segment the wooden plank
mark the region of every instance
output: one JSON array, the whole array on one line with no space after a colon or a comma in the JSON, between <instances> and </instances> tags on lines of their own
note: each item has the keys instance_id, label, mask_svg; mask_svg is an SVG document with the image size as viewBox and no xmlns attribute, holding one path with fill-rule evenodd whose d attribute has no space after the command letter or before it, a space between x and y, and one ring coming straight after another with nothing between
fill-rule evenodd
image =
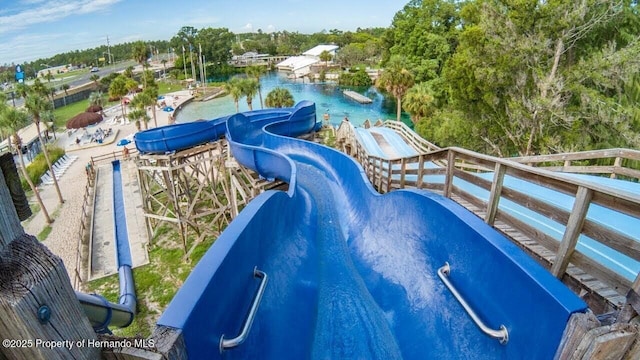
<instances>
[{"instance_id":1,"label":"wooden plank","mask_svg":"<svg viewBox=\"0 0 640 360\"><path fill-rule=\"evenodd\" d=\"M582 233L610 248L614 249L636 260L640 261L640 242L635 239L608 227L602 225L587 219L583 225Z\"/></svg>"},{"instance_id":2,"label":"wooden plank","mask_svg":"<svg viewBox=\"0 0 640 360\"><path fill-rule=\"evenodd\" d=\"M490 196L488 200L485 218L484 219L487 224L492 225L494 224L503 187L503 182L506 171L506 167L500 163L496 163L494 171L494 175L493 180L491 184Z\"/></svg>"},{"instance_id":3,"label":"wooden plank","mask_svg":"<svg viewBox=\"0 0 640 360\"><path fill-rule=\"evenodd\" d=\"M589 359L593 360L616 359L622 359L630 348L635 340L637 333L637 329L629 324L623 324L617 323L611 325L593 329L587 332L580 344L570 359Z\"/></svg>"},{"instance_id":4,"label":"wooden plank","mask_svg":"<svg viewBox=\"0 0 640 360\"><path fill-rule=\"evenodd\" d=\"M575 200L573 208L562 239L556 260L552 267L551 271L554 276L561 278L565 271L574 251L591 201L593 191L584 187L579 187Z\"/></svg>"},{"instance_id":5,"label":"wooden plank","mask_svg":"<svg viewBox=\"0 0 640 360\"><path fill-rule=\"evenodd\" d=\"M562 336L562 338L553 360L565 360L572 359L572 355L578 347L587 332L599 326L600 323L592 312L585 313L575 313L571 315Z\"/></svg>"},{"instance_id":6,"label":"wooden plank","mask_svg":"<svg viewBox=\"0 0 640 360\"><path fill-rule=\"evenodd\" d=\"M528 195L506 187L504 187L502 191L502 197L512 201L559 223L564 225L568 222L569 216L569 212Z\"/></svg>"},{"instance_id":7,"label":"wooden plank","mask_svg":"<svg viewBox=\"0 0 640 360\"><path fill-rule=\"evenodd\" d=\"M487 180L468 172L454 168L453 173L454 178L456 177L466 181L485 190L490 191L493 183Z\"/></svg>"}]
</instances>

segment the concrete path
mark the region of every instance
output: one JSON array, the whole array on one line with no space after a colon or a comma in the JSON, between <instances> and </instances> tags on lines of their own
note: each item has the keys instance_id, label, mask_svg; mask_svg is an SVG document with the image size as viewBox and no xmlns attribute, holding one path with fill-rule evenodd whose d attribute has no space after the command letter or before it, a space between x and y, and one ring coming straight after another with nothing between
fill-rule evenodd
<instances>
[{"instance_id":1,"label":"concrete path","mask_svg":"<svg viewBox=\"0 0 640 360\"><path fill-rule=\"evenodd\" d=\"M96 198L94 212L94 224L92 236L92 255L90 280L117 273L116 246L113 207L113 173L111 163L105 163L97 169L98 173L96 184ZM145 221L142 209L142 202L138 185L136 167L134 161L121 161L121 171L127 230L132 259L133 268L149 263L149 259L147 250L149 241L145 227Z\"/></svg>"}]
</instances>

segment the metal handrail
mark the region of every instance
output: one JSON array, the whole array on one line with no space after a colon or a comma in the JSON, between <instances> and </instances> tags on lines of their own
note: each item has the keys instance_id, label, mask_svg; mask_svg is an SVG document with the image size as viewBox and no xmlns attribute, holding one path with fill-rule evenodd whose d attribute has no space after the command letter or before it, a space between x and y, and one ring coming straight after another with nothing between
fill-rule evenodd
<instances>
[{"instance_id":1,"label":"metal handrail","mask_svg":"<svg viewBox=\"0 0 640 360\"><path fill-rule=\"evenodd\" d=\"M491 329L485 324L483 322L469 305L462 297L448 279L447 277L450 273L450 266L448 262L445 262L444 266L438 269L437 273L439 277L445 285L451 292L459 303L460 303L474 322L480 329L484 333L491 337L499 340L501 344L506 345L509 339L508 331L505 325L500 325L500 330Z\"/></svg>"},{"instance_id":2,"label":"metal handrail","mask_svg":"<svg viewBox=\"0 0 640 360\"><path fill-rule=\"evenodd\" d=\"M245 320L241 333L233 339L225 339L223 334L220 339L219 346L220 354L226 349L233 348L242 344L247 338L256 314L265 290L268 278L267 274L264 272L259 270L255 266L253 273L254 273L254 277L262 279L246 319Z\"/></svg>"}]
</instances>

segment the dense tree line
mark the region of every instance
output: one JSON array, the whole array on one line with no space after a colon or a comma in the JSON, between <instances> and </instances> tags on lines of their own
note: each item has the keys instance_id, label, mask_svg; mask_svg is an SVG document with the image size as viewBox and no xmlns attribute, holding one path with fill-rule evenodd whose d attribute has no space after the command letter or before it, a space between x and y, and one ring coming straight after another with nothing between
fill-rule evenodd
<instances>
[{"instance_id":1,"label":"dense tree line","mask_svg":"<svg viewBox=\"0 0 640 360\"><path fill-rule=\"evenodd\" d=\"M442 146L455 145L504 156L594 149L612 147L639 147L640 142L639 94L640 90L640 19L637 0L552 0L548 1L528 0L411 0L395 17L384 37L385 50L384 61L395 66L394 58L404 58L404 70L410 72L414 85L401 94L402 108L410 113L419 133Z\"/></svg>"}]
</instances>

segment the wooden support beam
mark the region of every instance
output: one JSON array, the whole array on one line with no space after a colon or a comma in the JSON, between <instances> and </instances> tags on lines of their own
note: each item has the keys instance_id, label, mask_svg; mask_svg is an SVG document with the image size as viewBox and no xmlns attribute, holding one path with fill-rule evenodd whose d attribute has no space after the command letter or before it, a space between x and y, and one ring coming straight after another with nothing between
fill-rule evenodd
<instances>
[{"instance_id":1,"label":"wooden support beam","mask_svg":"<svg viewBox=\"0 0 640 360\"><path fill-rule=\"evenodd\" d=\"M86 345L77 346L97 338L77 299L62 260L53 254L33 236L24 234L0 251L0 333L2 338L16 340L25 345L20 347L5 347L1 349L0 357L5 356L10 359L41 360L60 359L100 359L100 348ZM46 346L43 341L59 346Z\"/></svg>"},{"instance_id":2,"label":"wooden support beam","mask_svg":"<svg viewBox=\"0 0 640 360\"><path fill-rule=\"evenodd\" d=\"M504 176L506 171L506 167L499 163L496 163L494 171L494 175L489 198L488 201L485 219L485 222L490 225L493 225L496 215L501 195L503 184Z\"/></svg>"},{"instance_id":3,"label":"wooden support beam","mask_svg":"<svg viewBox=\"0 0 640 360\"><path fill-rule=\"evenodd\" d=\"M551 270L552 274L561 279L570 261L571 256L574 250L576 245L593 195L593 191L587 188L580 186L577 192L572 210L563 236L557 256Z\"/></svg>"},{"instance_id":4,"label":"wooden support beam","mask_svg":"<svg viewBox=\"0 0 640 360\"><path fill-rule=\"evenodd\" d=\"M10 192L6 184L4 174L3 176L3 171L0 171L0 251L12 241L23 234L24 232L19 220L18 215L14 206Z\"/></svg>"},{"instance_id":5,"label":"wooden support beam","mask_svg":"<svg viewBox=\"0 0 640 360\"><path fill-rule=\"evenodd\" d=\"M572 355L578 347L585 335L591 330L600 326L600 323L594 314L590 311L586 313L576 313L572 314L563 333L562 339L554 357L554 360L563 360L572 359Z\"/></svg>"},{"instance_id":6,"label":"wooden support beam","mask_svg":"<svg viewBox=\"0 0 640 360\"><path fill-rule=\"evenodd\" d=\"M453 180L453 173L456 154L453 150L450 149L447 154L447 169L445 181L444 186L444 196L448 198L451 196L451 191Z\"/></svg>"}]
</instances>

